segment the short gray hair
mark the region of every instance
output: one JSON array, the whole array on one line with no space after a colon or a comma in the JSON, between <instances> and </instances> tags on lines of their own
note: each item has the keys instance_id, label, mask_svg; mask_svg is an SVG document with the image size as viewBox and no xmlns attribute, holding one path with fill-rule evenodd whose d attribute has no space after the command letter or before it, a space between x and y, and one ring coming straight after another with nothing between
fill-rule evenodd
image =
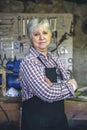
<instances>
[{"instance_id":1,"label":"short gray hair","mask_svg":"<svg viewBox=\"0 0 87 130\"><path fill-rule=\"evenodd\" d=\"M34 29L40 25L43 25L50 30L51 33L51 31L49 21L47 18L34 18L30 20L28 24L27 33L29 38L31 39L31 35Z\"/></svg>"}]
</instances>

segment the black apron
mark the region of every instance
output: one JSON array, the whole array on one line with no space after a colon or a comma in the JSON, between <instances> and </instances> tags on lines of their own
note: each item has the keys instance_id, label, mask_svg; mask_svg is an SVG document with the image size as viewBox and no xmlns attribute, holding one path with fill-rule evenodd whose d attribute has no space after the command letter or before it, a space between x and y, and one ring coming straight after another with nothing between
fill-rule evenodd
<instances>
[{"instance_id":1,"label":"black apron","mask_svg":"<svg viewBox=\"0 0 87 130\"><path fill-rule=\"evenodd\" d=\"M68 124L66 116L64 110L64 100L58 101L52 102L54 103L49 103L44 101L40 99L36 96L35 96L32 98L27 100L22 103L22 117L21 126L21 130L68 130ZM45 68L46 72L46 76L53 82L56 82L57 80L57 78L56 67L52 68L47 68L45 65L46 69ZM39 58L38 59L44 64Z\"/></svg>"}]
</instances>

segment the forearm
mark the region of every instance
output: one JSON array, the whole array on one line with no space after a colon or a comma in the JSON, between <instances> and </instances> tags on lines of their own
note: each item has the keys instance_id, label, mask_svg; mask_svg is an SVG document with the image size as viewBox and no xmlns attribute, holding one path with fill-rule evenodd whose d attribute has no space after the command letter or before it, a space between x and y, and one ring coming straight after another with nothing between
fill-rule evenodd
<instances>
[{"instance_id":1,"label":"forearm","mask_svg":"<svg viewBox=\"0 0 87 130\"><path fill-rule=\"evenodd\" d=\"M42 67L41 69L40 66L36 64L36 66L34 61L32 62L28 60L28 62L26 61L23 62L21 66L21 72L22 78L20 75L21 79L21 85L27 96L29 94L28 92L32 93L32 95L36 95L37 96L41 99L45 101L50 102L61 100L62 100L71 96L72 95L74 94L71 94L75 92L74 91L72 85L66 84L68 83L61 84L55 83L57 84L52 83L52 85L51 85L44 80L44 76L43 72L41 72ZM70 86L72 87L69 87Z\"/></svg>"}]
</instances>

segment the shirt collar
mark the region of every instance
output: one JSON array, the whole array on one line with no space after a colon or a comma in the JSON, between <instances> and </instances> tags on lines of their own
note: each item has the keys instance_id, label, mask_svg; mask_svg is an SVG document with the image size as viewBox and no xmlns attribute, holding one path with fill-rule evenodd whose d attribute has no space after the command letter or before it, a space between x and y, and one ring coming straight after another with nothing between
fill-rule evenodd
<instances>
[{"instance_id":1,"label":"shirt collar","mask_svg":"<svg viewBox=\"0 0 87 130\"><path fill-rule=\"evenodd\" d=\"M30 48L30 53L36 57L46 57L44 55L39 52L33 47ZM49 57L47 58L52 57L51 52L48 52L47 56Z\"/></svg>"}]
</instances>

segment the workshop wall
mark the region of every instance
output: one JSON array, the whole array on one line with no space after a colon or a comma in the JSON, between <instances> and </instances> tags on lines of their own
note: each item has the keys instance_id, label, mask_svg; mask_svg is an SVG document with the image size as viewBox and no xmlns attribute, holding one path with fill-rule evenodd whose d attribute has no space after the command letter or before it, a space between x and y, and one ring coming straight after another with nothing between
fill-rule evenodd
<instances>
[{"instance_id":1,"label":"workshop wall","mask_svg":"<svg viewBox=\"0 0 87 130\"><path fill-rule=\"evenodd\" d=\"M2 0L4 1L0 1L0 13L72 13L74 16L74 20L75 34L73 38L73 71L74 76L79 84L83 85L87 85L87 68L86 70L87 62L87 29L87 3L85 0L84 3L82 3L77 2L77 3L73 0L70 3L69 0L47 0L49 1L44 0L40 1L42 0Z\"/></svg>"}]
</instances>

